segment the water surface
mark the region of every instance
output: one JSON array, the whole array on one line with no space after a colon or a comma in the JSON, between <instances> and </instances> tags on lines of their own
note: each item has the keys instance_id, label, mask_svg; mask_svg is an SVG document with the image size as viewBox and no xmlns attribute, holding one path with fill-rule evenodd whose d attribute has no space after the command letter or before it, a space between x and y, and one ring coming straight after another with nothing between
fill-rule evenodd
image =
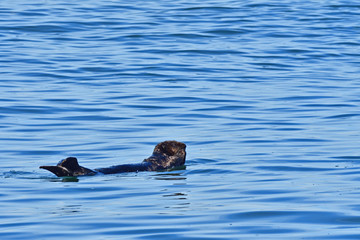
<instances>
[{"instance_id":1,"label":"water surface","mask_svg":"<svg viewBox=\"0 0 360 240\"><path fill-rule=\"evenodd\" d=\"M360 5L355 1L230 1L114 1L106 0L73 2L63 1L4 1L0 5L0 148L1 152L0 171L0 239L213 239L360 239L360 196L359 109ZM95 168L124 163L137 163L150 155L156 143L173 139L186 142L188 151L186 169L167 172L145 172L62 179L42 170L37 166L52 164L67 156L76 156L83 166Z\"/></svg>"}]
</instances>

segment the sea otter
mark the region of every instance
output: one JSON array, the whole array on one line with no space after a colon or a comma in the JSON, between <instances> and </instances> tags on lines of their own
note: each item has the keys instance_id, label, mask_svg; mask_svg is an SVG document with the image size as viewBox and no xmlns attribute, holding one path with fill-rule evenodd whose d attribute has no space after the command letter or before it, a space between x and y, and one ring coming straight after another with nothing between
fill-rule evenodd
<instances>
[{"instance_id":1,"label":"sea otter","mask_svg":"<svg viewBox=\"0 0 360 240\"><path fill-rule=\"evenodd\" d=\"M94 175L98 173L109 174L127 172L150 171L157 171L169 169L181 166L185 164L186 151L185 150L186 146L184 143L175 141L165 141L156 145L152 155L141 162L143 163L135 164L128 164L112 166L107 168L100 168L93 170L83 167L78 164L77 158L73 157L69 157L60 161L56 166L40 166L41 169L45 169L53 173L58 177L71 176Z\"/></svg>"}]
</instances>

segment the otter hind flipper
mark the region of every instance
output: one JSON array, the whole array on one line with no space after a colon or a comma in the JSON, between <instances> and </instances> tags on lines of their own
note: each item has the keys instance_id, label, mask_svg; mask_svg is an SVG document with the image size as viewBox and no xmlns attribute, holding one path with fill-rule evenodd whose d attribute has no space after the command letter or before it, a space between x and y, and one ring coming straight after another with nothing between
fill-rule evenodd
<instances>
[{"instance_id":1,"label":"otter hind flipper","mask_svg":"<svg viewBox=\"0 0 360 240\"><path fill-rule=\"evenodd\" d=\"M77 159L74 157L69 157L67 158L62 160L56 165L58 166L40 166L40 168L45 169L53 173L57 176L59 177L68 176L73 176L90 175L94 175L96 172L90 169L83 167L79 165Z\"/></svg>"},{"instance_id":2,"label":"otter hind flipper","mask_svg":"<svg viewBox=\"0 0 360 240\"><path fill-rule=\"evenodd\" d=\"M61 167L57 166L40 166L39 168L48 170L49 171L53 173L57 176L60 177L67 176L71 176L69 172L65 169Z\"/></svg>"}]
</instances>

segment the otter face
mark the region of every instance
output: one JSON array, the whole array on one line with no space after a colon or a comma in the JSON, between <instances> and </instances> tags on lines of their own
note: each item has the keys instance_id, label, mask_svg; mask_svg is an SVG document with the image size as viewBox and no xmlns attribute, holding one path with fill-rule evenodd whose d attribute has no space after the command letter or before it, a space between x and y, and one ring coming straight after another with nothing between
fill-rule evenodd
<instances>
[{"instance_id":1,"label":"otter face","mask_svg":"<svg viewBox=\"0 0 360 240\"><path fill-rule=\"evenodd\" d=\"M152 156L151 156L143 161L152 163L152 169L155 170L160 170L167 169L184 165L185 163L186 153L185 148L186 150L186 145L183 143L175 141L165 141L156 145L153 152Z\"/></svg>"}]
</instances>

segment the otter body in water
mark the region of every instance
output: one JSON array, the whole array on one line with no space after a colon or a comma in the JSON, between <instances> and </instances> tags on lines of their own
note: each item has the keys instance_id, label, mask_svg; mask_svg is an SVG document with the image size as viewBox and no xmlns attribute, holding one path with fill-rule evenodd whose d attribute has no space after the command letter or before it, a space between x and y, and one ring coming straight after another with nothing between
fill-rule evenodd
<instances>
[{"instance_id":1,"label":"otter body in water","mask_svg":"<svg viewBox=\"0 0 360 240\"><path fill-rule=\"evenodd\" d=\"M126 164L97 169L93 170L83 167L79 165L77 159L74 157L69 157L65 159L60 161L56 166L40 166L41 169L45 169L53 173L58 177L69 176L96 175L97 173L110 174L126 172L149 171L157 171L169 169L181 166L185 164L186 150L185 152L186 145L183 143L175 141L165 141L156 145L154 149L153 153L150 157L145 159L142 163L136 164Z\"/></svg>"}]
</instances>

